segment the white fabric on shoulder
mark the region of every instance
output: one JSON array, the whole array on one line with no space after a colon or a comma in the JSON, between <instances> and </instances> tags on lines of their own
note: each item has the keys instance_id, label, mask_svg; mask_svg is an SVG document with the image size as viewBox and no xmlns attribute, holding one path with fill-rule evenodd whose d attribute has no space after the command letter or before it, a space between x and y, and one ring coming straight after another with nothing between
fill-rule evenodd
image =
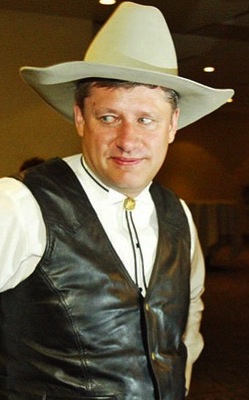
<instances>
[{"instance_id":1,"label":"white fabric on shoulder","mask_svg":"<svg viewBox=\"0 0 249 400\"><path fill-rule=\"evenodd\" d=\"M45 244L43 238L46 236L44 224L40 224L41 212L37 203L26 186L19 181L13 178L2 178L0 181L0 275L0 291L4 291L14 287L29 276L33 272L43 253L45 248Z\"/></svg>"}]
</instances>

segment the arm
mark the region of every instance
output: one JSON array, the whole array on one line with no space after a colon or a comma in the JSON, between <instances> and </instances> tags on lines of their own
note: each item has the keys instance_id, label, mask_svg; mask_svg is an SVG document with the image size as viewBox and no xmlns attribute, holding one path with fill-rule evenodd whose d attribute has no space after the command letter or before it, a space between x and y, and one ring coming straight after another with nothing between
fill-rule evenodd
<instances>
[{"instance_id":1,"label":"arm","mask_svg":"<svg viewBox=\"0 0 249 400\"><path fill-rule=\"evenodd\" d=\"M203 348L204 344L202 336L200 333L200 324L204 307L201 298L204 291L205 268L203 256L197 233L190 211L184 202L182 202L185 211L189 222L191 237L191 266L190 289L190 303L188 321L183 339L188 351L188 356L186 370L186 389L189 390L190 383L193 363L197 360Z\"/></svg>"},{"instance_id":2,"label":"arm","mask_svg":"<svg viewBox=\"0 0 249 400\"><path fill-rule=\"evenodd\" d=\"M41 214L38 206L28 189L20 182L12 178L2 178L0 181L0 269L0 292L14 287L32 273L36 266L44 250L44 245L42 237L45 237L45 228L43 224L39 224L39 218L41 218Z\"/></svg>"}]
</instances>

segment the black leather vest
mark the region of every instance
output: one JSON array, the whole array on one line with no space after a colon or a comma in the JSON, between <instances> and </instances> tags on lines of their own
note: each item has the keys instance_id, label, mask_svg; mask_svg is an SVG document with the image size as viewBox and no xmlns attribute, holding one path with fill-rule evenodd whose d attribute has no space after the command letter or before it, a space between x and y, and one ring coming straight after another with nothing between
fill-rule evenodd
<instances>
[{"instance_id":1,"label":"black leather vest","mask_svg":"<svg viewBox=\"0 0 249 400\"><path fill-rule=\"evenodd\" d=\"M34 195L42 211L47 230L47 246L44 254L34 273L14 289L7 291L1 295L1 326L2 334L1 358L5 357L5 374L2 378L2 399L15 400L59 400L92 399L105 400L184 400L186 349L181 339L185 329L189 305L190 235L186 216L178 199L169 191L154 183L151 187L151 192L157 211L159 227L159 239L155 264L146 296L143 298L115 251L76 177L66 163L58 158L40 165L25 173L21 178Z\"/></svg>"}]
</instances>

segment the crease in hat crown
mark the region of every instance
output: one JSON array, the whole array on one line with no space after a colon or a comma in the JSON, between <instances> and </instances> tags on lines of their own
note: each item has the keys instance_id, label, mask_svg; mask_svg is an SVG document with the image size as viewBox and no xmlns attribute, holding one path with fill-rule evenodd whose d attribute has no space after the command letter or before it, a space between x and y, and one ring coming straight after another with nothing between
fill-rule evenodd
<instances>
[{"instance_id":1,"label":"crease in hat crown","mask_svg":"<svg viewBox=\"0 0 249 400\"><path fill-rule=\"evenodd\" d=\"M167 73L178 74L178 69L176 53L172 38L165 20L160 11L154 7L143 6L128 2L124 2L117 9L113 16L109 21L99 32L88 48L84 59L86 62L113 65L118 65L131 68L140 68L150 70Z\"/></svg>"},{"instance_id":2,"label":"crease in hat crown","mask_svg":"<svg viewBox=\"0 0 249 400\"><path fill-rule=\"evenodd\" d=\"M66 62L46 67L34 67L28 66L20 68L20 73L22 77L40 97L57 111L72 122L73 118L74 92L78 81L87 78L94 78L117 79L161 86L175 90L180 95L180 115L178 129L188 125L207 115L226 103L228 99L232 97L235 92L231 89L215 89L185 78L178 76L178 67L174 44L166 22L163 15L156 7L143 5L130 2L122 2L116 9L94 38L85 55L84 60Z\"/></svg>"}]
</instances>

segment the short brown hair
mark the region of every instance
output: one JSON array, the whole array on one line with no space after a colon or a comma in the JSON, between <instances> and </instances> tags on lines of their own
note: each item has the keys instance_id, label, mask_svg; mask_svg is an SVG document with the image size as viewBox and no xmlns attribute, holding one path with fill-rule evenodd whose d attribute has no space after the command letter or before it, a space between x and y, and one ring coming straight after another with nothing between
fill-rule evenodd
<instances>
[{"instance_id":1,"label":"short brown hair","mask_svg":"<svg viewBox=\"0 0 249 400\"><path fill-rule=\"evenodd\" d=\"M138 86L144 86L148 87L152 89L159 87L165 92L166 96L166 100L171 104L173 113L179 106L179 97L178 93L171 89L160 86L150 84L146 84L128 81L117 80L113 79L97 78L89 78L81 80L77 83L75 93L75 102L82 110L83 108L85 98L89 96L91 91L91 87L103 87L112 89L119 87L127 88L127 89Z\"/></svg>"}]
</instances>

